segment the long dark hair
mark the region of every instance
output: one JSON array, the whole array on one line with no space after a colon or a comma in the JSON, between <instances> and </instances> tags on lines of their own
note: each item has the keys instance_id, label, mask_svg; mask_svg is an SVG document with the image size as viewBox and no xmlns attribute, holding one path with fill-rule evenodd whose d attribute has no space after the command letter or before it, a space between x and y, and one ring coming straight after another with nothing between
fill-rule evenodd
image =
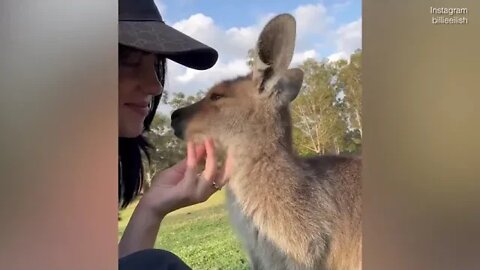
<instances>
[{"instance_id":1,"label":"long dark hair","mask_svg":"<svg viewBox=\"0 0 480 270\"><path fill-rule=\"evenodd\" d=\"M153 97L149 112L144 121L144 127L143 134L134 138L125 138L119 137L118 145L119 163L119 184L118 188L119 194L119 203L121 208L125 208L134 200L141 190L144 182L143 154L149 163L150 159L149 151L152 147L145 136L145 132L149 131L152 122L161 99L161 93L160 95ZM166 59L158 55L155 67L158 79L162 88L165 84L166 68ZM133 49L119 44L119 60L127 56L127 54Z\"/></svg>"}]
</instances>

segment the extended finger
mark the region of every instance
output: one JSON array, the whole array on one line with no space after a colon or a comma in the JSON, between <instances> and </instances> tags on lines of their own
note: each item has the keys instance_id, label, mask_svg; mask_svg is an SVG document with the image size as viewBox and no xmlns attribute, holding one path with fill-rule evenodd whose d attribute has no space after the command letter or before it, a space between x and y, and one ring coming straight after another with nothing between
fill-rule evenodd
<instances>
[{"instance_id":1,"label":"extended finger","mask_svg":"<svg viewBox=\"0 0 480 270\"><path fill-rule=\"evenodd\" d=\"M204 159L206 152L205 146L204 144L200 144L195 146L195 151L197 160L197 164Z\"/></svg>"},{"instance_id":2,"label":"extended finger","mask_svg":"<svg viewBox=\"0 0 480 270\"><path fill-rule=\"evenodd\" d=\"M214 179L215 175L217 171L216 162L216 157L213 140L208 138L205 142L205 146L207 157L206 156L206 161L204 175L207 179Z\"/></svg>"},{"instance_id":3,"label":"extended finger","mask_svg":"<svg viewBox=\"0 0 480 270\"><path fill-rule=\"evenodd\" d=\"M194 143L189 141L188 143L187 141L187 168L193 170L196 168L197 162L197 158Z\"/></svg>"}]
</instances>

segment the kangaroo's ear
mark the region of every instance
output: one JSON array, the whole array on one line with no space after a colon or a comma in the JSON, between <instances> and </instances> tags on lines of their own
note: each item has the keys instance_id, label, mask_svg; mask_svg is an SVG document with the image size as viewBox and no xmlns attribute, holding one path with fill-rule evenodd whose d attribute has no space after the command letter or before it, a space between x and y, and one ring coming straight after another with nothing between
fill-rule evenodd
<instances>
[{"instance_id":1,"label":"kangaroo's ear","mask_svg":"<svg viewBox=\"0 0 480 270\"><path fill-rule=\"evenodd\" d=\"M277 95L281 104L287 104L292 101L296 98L301 88L303 81L304 74L302 70L298 68L293 68L295 69L290 69L286 71L284 75L278 81L275 87L275 91L277 92Z\"/></svg>"},{"instance_id":2,"label":"kangaroo's ear","mask_svg":"<svg viewBox=\"0 0 480 270\"><path fill-rule=\"evenodd\" d=\"M252 77L260 93L267 91L267 92L271 91L279 79L287 69L292 59L295 45L296 31L296 22L293 16L286 14L282 14L275 17L269 21L262 31L258 39L254 54L254 60L253 64Z\"/></svg>"}]
</instances>

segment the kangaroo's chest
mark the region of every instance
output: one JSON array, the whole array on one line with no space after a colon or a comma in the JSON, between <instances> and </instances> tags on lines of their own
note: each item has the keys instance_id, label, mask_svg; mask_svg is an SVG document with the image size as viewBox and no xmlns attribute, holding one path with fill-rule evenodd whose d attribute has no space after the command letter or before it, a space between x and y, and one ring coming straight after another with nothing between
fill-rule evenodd
<instances>
[{"instance_id":1,"label":"kangaroo's chest","mask_svg":"<svg viewBox=\"0 0 480 270\"><path fill-rule=\"evenodd\" d=\"M230 219L231 224L239 237L246 251L251 263L251 268L255 270L270 269L282 270L287 269L298 269L296 268L287 267L290 263L284 253L279 250L272 242L259 232L257 227L255 226L250 217L245 216L242 211L240 202L237 199L231 190L228 188L226 189L227 195L227 202Z\"/></svg>"},{"instance_id":2,"label":"kangaroo's chest","mask_svg":"<svg viewBox=\"0 0 480 270\"><path fill-rule=\"evenodd\" d=\"M257 248L259 239L258 238L258 229L254 225L250 218L245 216L242 212L241 206L236 197L228 187L226 191L227 195L227 203L229 214L230 222L246 248L250 251L248 252L253 251Z\"/></svg>"}]
</instances>

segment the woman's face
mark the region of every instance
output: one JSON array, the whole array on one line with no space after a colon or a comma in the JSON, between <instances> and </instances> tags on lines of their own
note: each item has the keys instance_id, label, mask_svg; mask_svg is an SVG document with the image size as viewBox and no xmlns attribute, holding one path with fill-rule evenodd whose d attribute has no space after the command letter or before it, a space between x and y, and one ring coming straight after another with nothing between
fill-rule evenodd
<instances>
[{"instance_id":1,"label":"woman's face","mask_svg":"<svg viewBox=\"0 0 480 270\"><path fill-rule=\"evenodd\" d=\"M142 132L144 127L143 122L149 111L153 97L158 95L162 92L162 87L159 81L155 70L155 66L157 59L154 55L132 49L127 52L120 53L119 58L119 137L124 137L131 138L139 136Z\"/></svg>"}]
</instances>

